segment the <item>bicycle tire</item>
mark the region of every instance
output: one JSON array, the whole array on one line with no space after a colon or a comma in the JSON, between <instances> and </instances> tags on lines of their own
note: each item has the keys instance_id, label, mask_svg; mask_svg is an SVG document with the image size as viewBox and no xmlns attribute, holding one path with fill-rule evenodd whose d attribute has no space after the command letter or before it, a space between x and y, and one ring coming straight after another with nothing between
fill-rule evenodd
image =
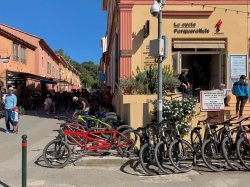
<instances>
[{"instance_id":1,"label":"bicycle tire","mask_svg":"<svg viewBox=\"0 0 250 187\"><path fill-rule=\"evenodd\" d=\"M120 132L121 133L122 133L127 130L129 129L133 130L133 128L128 125L122 125L116 128L116 130Z\"/></svg>"},{"instance_id":2,"label":"bicycle tire","mask_svg":"<svg viewBox=\"0 0 250 187\"><path fill-rule=\"evenodd\" d=\"M137 133L132 130L134 129L128 129L124 131L123 130L122 134L127 137L128 137L131 142L131 145L127 147L117 147L117 151L122 155L127 154L127 156L136 156L134 155L138 156L138 152L139 152L138 148L135 146L138 145L140 137L139 138L139 134L137 134ZM121 142L122 140L122 136L118 136L117 140L118 144L123 143ZM125 141L127 141L126 139Z\"/></svg>"},{"instance_id":3,"label":"bicycle tire","mask_svg":"<svg viewBox=\"0 0 250 187\"><path fill-rule=\"evenodd\" d=\"M66 166L69 162L71 156L71 152L70 148L66 143L59 139L55 139L57 140L53 140L46 145L43 151L43 156L44 160L47 165L48 166L52 168L62 168ZM52 154L50 153L48 149L49 149L51 145L55 144L53 149L53 145L52 147ZM61 160L64 156L65 157L65 161L62 163L58 162L60 158ZM57 165L50 161L50 159L54 160L57 164L58 163ZM53 156L51 157L53 158L48 158L47 155Z\"/></svg>"},{"instance_id":4,"label":"bicycle tire","mask_svg":"<svg viewBox=\"0 0 250 187\"><path fill-rule=\"evenodd\" d=\"M207 139L204 143L203 141L202 150L202 158L207 167L212 170L216 172L219 172L224 170L224 166L222 167L221 163L219 166L218 162L220 163L222 156L223 158L222 152L221 154L218 150L219 146L220 148L219 144L214 141L212 141L209 139ZM214 164L210 162L209 158L206 157L210 156L211 156L211 155L212 154L213 157L219 161L215 161L215 163ZM210 152L215 152L213 153ZM224 158L223 159L224 161Z\"/></svg>"},{"instance_id":5,"label":"bicycle tire","mask_svg":"<svg viewBox=\"0 0 250 187\"><path fill-rule=\"evenodd\" d=\"M168 143L165 141L161 141L159 142L158 142L155 148L155 157L156 163L160 169L164 174L170 174L174 172L173 166L171 164L168 153L169 143Z\"/></svg>"},{"instance_id":6,"label":"bicycle tire","mask_svg":"<svg viewBox=\"0 0 250 187\"><path fill-rule=\"evenodd\" d=\"M139 160L141 165L143 169L146 173L148 175L153 176L158 174L160 173L156 170L160 169L158 167L159 166L155 166L155 163L153 163L153 159L152 156L154 153L155 152L151 153L152 150L149 149L151 149L148 143L144 143L140 149L139 156ZM156 169L155 167L156 167L157 167Z\"/></svg>"},{"instance_id":7,"label":"bicycle tire","mask_svg":"<svg viewBox=\"0 0 250 187\"><path fill-rule=\"evenodd\" d=\"M236 171L238 171L240 169L240 165L239 160L237 156L236 149L236 145L234 143L230 142L229 138L227 137L225 137L222 141L222 152L225 160L230 167L231 168Z\"/></svg>"},{"instance_id":8,"label":"bicycle tire","mask_svg":"<svg viewBox=\"0 0 250 187\"><path fill-rule=\"evenodd\" d=\"M181 172L187 172L193 169L193 164L195 155L194 154L194 150L191 144L185 140L181 139L181 140L176 139L170 144L169 149L169 157L170 161L174 167L176 169ZM179 143L182 143L181 148L183 149L183 145L185 144L189 150L187 153L186 149L184 152L185 154L180 156L182 156L182 160L184 157L184 161L189 165L183 167L182 169L181 165L183 165L178 163L180 163L179 156L178 150L177 147L180 148ZM173 156L177 156L177 159L176 157L175 161ZM189 163L188 160L185 158L189 158ZM177 150L177 154L175 153ZM183 154L183 150L182 151ZM188 153L188 155L186 154Z\"/></svg>"},{"instance_id":9,"label":"bicycle tire","mask_svg":"<svg viewBox=\"0 0 250 187\"><path fill-rule=\"evenodd\" d=\"M250 150L246 142L245 138L241 138L237 141L236 148L236 152L239 159L242 165L248 170L250 170ZM247 149L246 147L247 145Z\"/></svg>"},{"instance_id":10,"label":"bicycle tire","mask_svg":"<svg viewBox=\"0 0 250 187\"><path fill-rule=\"evenodd\" d=\"M194 130L192 130L191 133L190 137L191 139L191 144L193 148L196 155L196 159L197 159L201 158L201 154L202 140L201 134Z\"/></svg>"}]
</instances>

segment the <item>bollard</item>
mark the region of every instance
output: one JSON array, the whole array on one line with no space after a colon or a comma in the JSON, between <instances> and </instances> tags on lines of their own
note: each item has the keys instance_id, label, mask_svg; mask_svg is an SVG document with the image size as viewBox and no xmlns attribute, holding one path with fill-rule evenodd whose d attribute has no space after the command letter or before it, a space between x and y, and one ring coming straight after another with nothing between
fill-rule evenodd
<instances>
[{"instance_id":1,"label":"bollard","mask_svg":"<svg viewBox=\"0 0 250 187\"><path fill-rule=\"evenodd\" d=\"M27 135L23 135L22 138L22 187L27 187Z\"/></svg>"}]
</instances>

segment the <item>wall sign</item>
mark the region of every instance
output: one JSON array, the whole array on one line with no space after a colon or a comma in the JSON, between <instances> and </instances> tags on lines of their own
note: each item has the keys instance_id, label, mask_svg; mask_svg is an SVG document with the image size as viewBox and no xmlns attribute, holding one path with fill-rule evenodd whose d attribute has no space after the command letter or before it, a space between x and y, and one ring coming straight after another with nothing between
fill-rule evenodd
<instances>
[{"instance_id":1,"label":"wall sign","mask_svg":"<svg viewBox=\"0 0 250 187\"><path fill-rule=\"evenodd\" d=\"M209 91L201 91L200 94L201 107L201 111L215 111L224 110L224 95L223 91L217 90L213 90Z\"/></svg>"},{"instance_id":2,"label":"wall sign","mask_svg":"<svg viewBox=\"0 0 250 187\"><path fill-rule=\"evenodd\" d=\"M231 68L231 78L234 78L239 79L241 75L246 75L246 66L247 56L245 55L232 55L230 56Z\"/></svg>"},{"instance_id":3,"label":"wall sign","mask_svg":"<svg viewBox=\"0 0 250 187\"><path fill-rule=\"evenodd\" d=\"M142 54L141 58L142 58L141 62L143 63L142 66L145 66L156 65L155 58L156 57L150 56L149 55L149 50L150 46L148 45L143 45L141 49L142 50L141 54Z\"/></svg>"},{"instance_id":4,"label":"wall sign","mask_svg":"<svg viewBox=\"0 0 250 187\"><path fill-rule=\"evenodd\" d=\"M197 24L193 22L182 23L174 22L174 31L173 29L174 34L207 34L211 31L207 28L199 28L195 25Z\"/></svg>"}]
</instances>

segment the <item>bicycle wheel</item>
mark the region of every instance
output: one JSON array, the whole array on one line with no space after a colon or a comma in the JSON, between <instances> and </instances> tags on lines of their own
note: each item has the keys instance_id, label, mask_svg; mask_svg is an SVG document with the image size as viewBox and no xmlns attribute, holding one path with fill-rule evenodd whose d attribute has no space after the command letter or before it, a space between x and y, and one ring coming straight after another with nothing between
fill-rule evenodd
<instances>
[{"instance_id":1,"label":"bicycle wheel","mask_svg":"<svg viewBox=\"0 0 250 187\"><path fill-rule=\"evenodd\" d=\"M162 172L166 174L169 174L174 172L174 169L170 161L169 156L168 149L169 145L170 144L164 141L161 141L156 145L155 150L155 157L156 163Z\"/></svg>"},{"instance_id":2,"label":"bicycle wheel","mask_svg":"<svg viewBox=\"0 0 250 187\"><path fill-rule=\"evenodd\" d=\"M118 127L117 126L116 130L122 133L126 130L131 129L129 130L133 130L133 128L128 125L122 125Z\"/></svg>"},{"instance_id":3,"label":"bicycle wheel","mask_svg":"<svg viewBox=\"0 0 250 187\"><path fill-rule=\"evenodd\" d=\"M58 140L53 140L46 145L43 151L43 155L45 163L50 167L55 168L60 168L64 167L68 164L71 154L70 148L69 147L66 143L61 140L57 139Z\"/></svg>"},{"instance_id":4,"label":"bicycle wheel","mask_svg":"<svg viewBox=\"0 0 250 187\"><path fill-rule=\"evenodd\" d=\"M231 142L234 140L231 140L227 137L223 139L222 144L222 152L225 160L230 167L231 168L234 170L240 170L240 166L241 166L239 162L239 160L236 153L236 146L234 142Z\"/></svg>"},{"instance_id":5,"label":"bicycle wheel","mask_svg":"<svg viewBox=\"0 0 250 187\"><path fill-rule=\"evenodd\" d=\"M150 146L148 143L145 143L140 149L139 156L139 160L141 165L143 169L147 174L152 176L155 175L159 174L158 169L159 171L158 165L157 167L155 162L154 155L154 149L151 144Z\"/></svg>"},{"instance_id":6,"label":"bicycle wheel","mask_svg":"<svg viewBox=\"0 0 250 187\"><path fill-rule=\"evenodd\" d=\"M138 134L131 129L128 129L124 131L121 133L129 139L122 138L124 137L118 135L117 142L119 143L117 144L128 143L128 141L130 141L128 146L121 147L117 147L118 152L122 155L128 154L125 156L137 156L139 151L138 150L137 146L139 146L139 140L140 138Z\"/></svg>"},{"instance_id":7,"label":"bicycle wheel","mask_svg":"<svg viewBox=\"0 0 250 187\"><path fill-rule=\"evenodd\" d=\"M236 150L238 158L239 158L242 165L248 170L250 170L250 150L249 145L246 141L245 138L240 138L237 142L236 146Z\"/></svg>"},{"instance_id":8,"label":"bicycle wheel","mask_svg":"<svg viewBox=\"0 0 250 187\"><path fill-rule=\"evenodd\" d=\"M194 130L192 130L191 133L191 144L194 149L194 151L196 155L196 159L202 158L201 157L201 153L202 141L201 134L198 132Z\"/></svg>"},{"instance_id":9,"label":"bicycle wheel","mask_svg":"<svg viewBox=\"0 0 250 187\"><path fill-rule=\"evenodd\" d=\"M183 172L187 172L193 169L194 156L194 150L191 144L185 140L182 139L180 140L175 139L170 145L169 148L169 157L170 161L172 164L178 171Z\"/></svg>"},{"instance_id":10,"label":"bicycle wheel","mask_svg":"<svg viewBox=\"0 0 250 187\"><path fill-rule=\"evenodd\" d=\"M222 171L224 170L225 162L223 155L220 149L220 145L219 143L215 141L212 141L209 139L205 141L202 146L202 158L208 168L212 170L217 172Z\"/></svg>"}]
</instances>

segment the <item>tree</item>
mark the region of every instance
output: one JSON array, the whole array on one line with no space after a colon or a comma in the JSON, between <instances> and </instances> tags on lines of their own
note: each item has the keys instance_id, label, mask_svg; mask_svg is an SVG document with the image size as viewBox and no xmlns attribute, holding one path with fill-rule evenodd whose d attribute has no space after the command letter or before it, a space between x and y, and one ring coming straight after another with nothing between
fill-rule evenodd
<instances>
[{"instance_id":1,"label":"tree","mask_svg":"<svg viewBox=\"0 0 250 187\"><path fill-rule=\"evenodd\" d=\"M83 86L83 87L88 88L90 88L94 86L99 85L99 77L98 79L99 71L99 65L91 61L85 61L81 63L78 62L73 60L72 59L67 53L65 53L63 49L59 49L54 52L60 54L63 58L71 64L74 68L80 72L80 79Z\"/></svg>"}]
</instances>

